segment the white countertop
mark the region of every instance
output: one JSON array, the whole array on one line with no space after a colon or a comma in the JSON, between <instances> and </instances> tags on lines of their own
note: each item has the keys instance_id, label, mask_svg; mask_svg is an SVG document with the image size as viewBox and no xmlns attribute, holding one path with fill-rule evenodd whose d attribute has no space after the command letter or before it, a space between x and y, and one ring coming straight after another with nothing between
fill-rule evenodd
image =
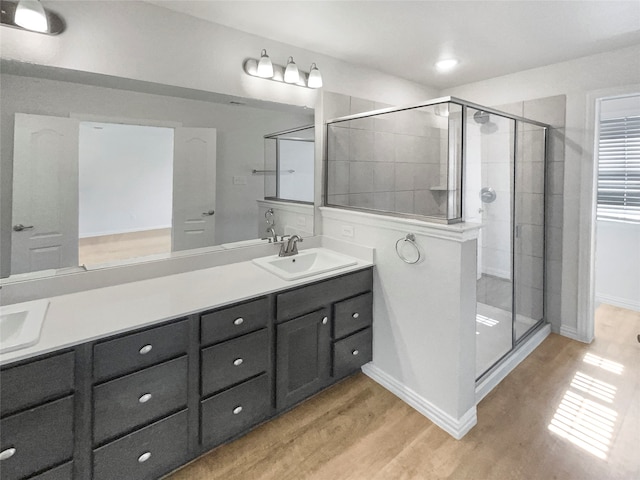
<instances>
[{"instance_id":1,"label":"white countertop","mask_svg":"<svg viewBox=\"0 0 640 480\"><path fill-rule=\"evenodd\" d=\"M116 334L209 309L216 308L266 294L299 286L372 266L372 261L358 259L356 265L293 281L285 281L248 261L108 287L85 291L51 298L39 341L34 346L0 355L0 364L5 364Z\"/></svg>"}]
</instances>

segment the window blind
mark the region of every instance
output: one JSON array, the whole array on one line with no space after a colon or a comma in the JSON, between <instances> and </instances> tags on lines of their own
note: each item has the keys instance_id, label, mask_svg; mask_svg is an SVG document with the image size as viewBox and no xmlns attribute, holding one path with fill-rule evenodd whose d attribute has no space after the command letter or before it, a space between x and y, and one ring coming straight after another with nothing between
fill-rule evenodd
<instances>
[{"instance_id":1,"label":"window blind","mask_svg":"<svg viewBox=\"0 0 640 480\"><path fill-rule=\"evenodd\" d=\"M614 220L640 223L640 116L631 116L600 121L600 133L598 151L598 172L597 215L598 219Z\"/></svg>"}]
</instances>

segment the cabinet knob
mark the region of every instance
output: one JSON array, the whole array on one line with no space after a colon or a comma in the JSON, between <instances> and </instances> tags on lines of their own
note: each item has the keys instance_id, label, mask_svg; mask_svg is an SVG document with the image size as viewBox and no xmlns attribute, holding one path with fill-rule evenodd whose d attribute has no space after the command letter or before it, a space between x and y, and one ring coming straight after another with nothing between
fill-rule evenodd
<instances>
[{"instance_id":1,"label":"cabinet knob","mask_svg":"<svg viewBox=\"0 0 640 480\"><path fill-rule=\"evenodd\" d=\"M356 312L352 314L352 317L355 319L359 318L359 314L360 313Z\"/></svg>"},{"instance_id":2,"label":"cabinet knob","mask_svg":"<svg viewBox=\"0 0 640 480\"><path fill-rule=\"evenodd\" d=\"M143 463L150 459L151 455L151 452L146 452L144 453L138 457L138 461L139 463Z\"/></svg>"},{"instance_id":3,"label":"cabinet knob","mask_svg":"<svg viewBox=\"0 0 640 480\"><path fill-rule=\"evenodd\" d=\"M324 316L326 317L323 317L322 321L323 322L321 323L326 325L328 321L328 317Z\"/></svg>"},{"instance_id":4,"label":"cabinet knob","mask_svg":"<svg viewBox=\"0 0 640 480\"><path fill-rule=\"evenodd\" d=\"M144 355L150 352L152 349L153 348L151 344L147 344L140 348L139 353L142 355Z\"/></svg>"},{"instance_id":5,"label":"cabinet knob","mask_svg":"<svg viewBox=\"0 0 640 480\"><path fill-rule=\"evenodd\" d=\"M243 359L242 358L238 358L233 361L233 365L235 366L239 366L243 363Z\"/></svg>"},{"instance_id":6,"label":"cabinet knob","mask_svg":"<svg viewBox=\"0 0 640 480\"><path fill-rule=\"evenodd\" d=\"M145 403L149 401L152 397L153 396L149 393L145 393L147 394L143 394L139 399L139 403Z\"/></svg>"},{"instance_id":7,"label":"cabinet knob","mask_svg":"<svg viewBox=\"0 0 640 480\"><path fill-rule=\"evenodd\" d=\"M234 325L238 326L242 324L243 324L244 320L242 317L238 317L240 318L236 318L233 323L234 323Z\"/></svg>"},{"instance_id":8,"label":"cabinet knob","mask_svg":"<svg viewBox=\"0 0 640 480\"><path fill-rule=\"evenodd\" d=\"M233 414L236 415L242 412L243 408L242 406L237 406L237 407L233 409Z\"/></svg>"},{"instance_id":9,"label":"cabinet knob","mask_svg":"<svg viewBox=\"0 0 640 480\"><path fill-rule=\"evenodd\" d=\"M0 461L3 461L8 459L12 457L16 452L16 448L11 447L0 452Z\"/></svg>"},{"instance_id":10,"label":"cabinet knob","mask_svg":"<svg viewBox=\"0 0 640 480\"><path fill-rule=\"evenodd\" d=\"M358 356L359 352L357 349L352 351L352 355L356 356L357 354Z\"/></svg>"}]
</instances>

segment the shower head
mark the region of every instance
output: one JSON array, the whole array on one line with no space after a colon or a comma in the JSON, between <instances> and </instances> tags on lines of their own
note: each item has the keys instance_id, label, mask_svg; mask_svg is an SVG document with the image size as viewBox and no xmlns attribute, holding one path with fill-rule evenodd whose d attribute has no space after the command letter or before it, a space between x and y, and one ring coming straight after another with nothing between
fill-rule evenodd
<instances>
[{"instance_id":1,"label":"shower head","mask_svg":"<svg viewBox=\"0 0 640 480\"><path fill-rule=\"evenodd\" d=\"M486 112L479 110L474 113L473 118L476 123L481 125L485 124L490 121L490 114Z\"/></svg>"}]
</instances>

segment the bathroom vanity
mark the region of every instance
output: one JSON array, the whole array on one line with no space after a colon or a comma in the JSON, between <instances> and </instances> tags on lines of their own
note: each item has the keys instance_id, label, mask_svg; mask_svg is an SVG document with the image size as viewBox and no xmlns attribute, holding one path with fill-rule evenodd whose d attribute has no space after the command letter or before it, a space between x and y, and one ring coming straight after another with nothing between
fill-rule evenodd
<instances>
[{"instance_id":1,"label":"bathroom vanity","mask_svg":"<svg viewBox=\"0 0 640 480\"><path fill-rule=\"evenodd\" d=\"M40 343L47 353L35 353L37 348L1 356L1 425L0 468L4 480L23 479L51 480L74 479L155 479L221 444L241 436L259 424L286 411L308 397L355 372L372 357L372 265L361 260L356 265L336 272L294 282L284 282L248 262L52 298L47 320L60 322ZM55 343L64 337L57 329L71 327L64 315L73 315L77 323L75 344L55 348ZM218 285L218 290L209 290L212 303L194 310L207 296L208 287ZM149 295L141 298L135 289L144 289ZM111 327L99 324L112 316ZM176 284L184 291L165 290ZM174 313L162 317L161 311Z\"/></svg>"}]
</instances>

